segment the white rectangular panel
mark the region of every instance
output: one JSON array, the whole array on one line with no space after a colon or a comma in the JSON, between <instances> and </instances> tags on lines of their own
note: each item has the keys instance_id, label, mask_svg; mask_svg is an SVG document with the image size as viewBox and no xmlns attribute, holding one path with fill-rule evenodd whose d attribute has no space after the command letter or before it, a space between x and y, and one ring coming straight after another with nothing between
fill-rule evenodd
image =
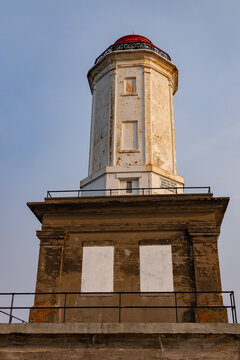
<instances>
[{"instance_id":1,"label":"white rectangular panel","mask_svg":"<svg viewBox=\"0 0 240 360\"><path fill-rule=\"evenodd\" d=\"M135 94L136 92L136 78L134 77L129 77L124 79L124 93L127 94Z\"/></svg>"},{"instance_id":2,"label":"white rectangular panel","mask_svg":"<svg viewBox=\"0 0 240 360\"><path fill-rule=\"evenodd\" d=\"M84 292L113 292L113 273L114 251L114 246L87 246L83 248L82 274L81 291Z\"/></svg>"},{"instance_id":3,"label":"white rectangular panel","mask_svg":"<svg viewBox=\"0 0 240 360\"><path fill-rule=\"evenodd\" d=\"M148 246L140 246L140 291L143 292L160 291L174 291L173 280L172 260L172 256L171 245L152 245Z\"/></svg>"},{"instance_id":4,"label":"white rectangular panel","mask_svg":"<svg viewBox=\"0 0 240 360\"><path fill-rule=\"evenodd\" d=\"M122 150L137 150L138 148L138 125L137 121L125 121L123 122L122 123Z\"/></svg>"}]
</instances>

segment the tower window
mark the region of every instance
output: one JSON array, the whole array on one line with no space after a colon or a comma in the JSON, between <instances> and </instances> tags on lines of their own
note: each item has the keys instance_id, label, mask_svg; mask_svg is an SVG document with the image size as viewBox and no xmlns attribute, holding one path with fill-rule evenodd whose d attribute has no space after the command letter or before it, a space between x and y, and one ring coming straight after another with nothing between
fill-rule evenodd
<instances>
[{"instance_id":1,"label":"tower window","mask_svg":"<svg viewBox=\"0 0 240 360\"><path fill-rule=\"evenodd\" d=\"M128 193L132 193L132 182L133 181L129 180L127 181L126 182L126 192Z\"/></svg>"},{"instance_id":2,"label":"tower window","mask_svg":"<svg viewBox=\"0 0 240 360\"><path fill-rule=\"evenodd\" d=\"M124 94L129 94L129 95L137 93L136 92L136 78L134 77L129 77L124 79Z\"/></svg>"},{"instance_id":3,"label":"tower window","mask_svg":"<svg viewBox=\"0 0 240 360\"><path fill-rule=\"evenodd\" d=\"M152 245L146 246L142 245L144 246L140 246L140 292L157 292L172 291L174 290L173 283L172 257L171 245Z\"/></svg>"},{"instance_id":4,"label":"tower window","mask_svg":"<svg viewBox=\"0 0 240 360\"><path fill-rule=\"evenodd\" d=\"M123 122L122 123L122 150L137 150L138 148L138 122L136 121L125 121Z\"/></svg>"},{"instance_id":5,"label":"tower window","mask_svg":"<svg viewBox=\"0 0 240 360\"><path fill-rule=\"evenodd\" d=\"M121 189L119 193L121 195L136 195L138 194L139 180L137 179L131 179L127 178L129 179L121 179L120 182L120 189Z\"/></svg>"},{"instance_id":6,"label":"tower window","mask_svg":"<svg viewBox=\"0 0 240 360\"><path fill-rule=\"evenodd\" d=\"M114 246L84 246L83 249L82 272L81 292L113 292L113 275L114 253Z\"/></svg>"}]
</instances>

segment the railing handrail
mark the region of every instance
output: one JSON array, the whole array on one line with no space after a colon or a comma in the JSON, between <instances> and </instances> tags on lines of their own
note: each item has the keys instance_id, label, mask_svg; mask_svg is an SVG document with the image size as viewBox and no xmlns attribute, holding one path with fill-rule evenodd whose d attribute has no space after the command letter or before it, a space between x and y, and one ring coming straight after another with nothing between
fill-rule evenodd
<instances>
[{"instance_id":1,"label":"railing handrail","mask_svg":"<svg viewBox=\"0 0 240 360\"><path fill-rule=\"evenodd\" d=\"M234 293L234 291L158 291L160 292L152 291L143 292L129 291L116 291L112 292L10 292L8 293L4 292L0 293L0 296L11 296L11 306L0 306L0 312L8 316L9 316L9 323L11 323L13 318L24 323L27 321L13 315L13 310L38 310L51 309L58 310L63 309L63 322L65 322L65 317L66 309L119 309L119 322L121 322L121 309L176 309L176 322L178 322L178 309L231 309L233 323L237 323L237 317ZM64 305L55 304L50 306L14 306L14 298L19 295L64 295ZM175 305L125 305L123 301L123 295L173 295L175 300ZM97 305L91 306L67 305L67 295L77 295L82 296L86 295L90 296L109 295L118 295L118 305ZM203 300L199 305L198 294L229 294L230 300L230 305L205 305ZM194 305L179 305L177 295L180 294L194 294ZM10 310L10 314L6 312L2 310Z\"/></svg>"},{"instance_id":2,"label":"railing handrail","mask_svg":"<svg viewBox=\"0 0 240 360\"><path fill-rule=\"evenodd\" d=\"M171 58L169 54L155 45L144 41L138 41L140 42L124 43L119 43L110 45L110 46L97 57L94 63L95 65L99 62L107 55L115 51L124 51L133 49L134 50L138 49L136 45L139 45L139 50L151 50L156 52L161 56L170 61L171 61ZM121 46L128 48L126 49L121 49ZM140 46L143 44L144 44L145 48ZM132 48L131 46L132 44Z\"/></svg>"},{"instance_id":3,"label":"railing handrail","mask_svg":"<svg viewBox=\"0 0 240 360\"><path fill-rule=\"evenodd\" d=\"M209 186L200 186L196 187L192 186L174 186L170 187L137 187L131 188L131 192L137 191L142 191L142 195L158 195L156 194L148 194L144 193L145 191L154 190L176 190L176 195L180 195L183 193L177 193L177 190L198 189L206 189L207 193L211 193L211 187ZM109 194L110 196L114 196L113 192L120 191L126 191L126 189L112 188L105 188L103 189L77 189L57 190L48 190L47 193L47 198L52 197L50 193L77 193L79 198L81 193L88 192L92 193L93 192L105 192ZM133 194L131 193L131 195L141 195L139 194Z\"/></svg>"},{"instance_id":4,"label":"railing handrail","mask_svg":"<svg viewBox=\"0 0 240 360\"><path fill-rule=\"evenodd\" d=\"M207 294L234 294L234 291L227 291L123 291L103 292L104 291L98 292L81 292L83 291L73 292L66 291L60 292L0 292L0 296L5 295L56 295L67 294L71 295L75 295L79 294L80 295L85 294L89 295L94 294L176 294Z\"/></svg>"}]
</instances>

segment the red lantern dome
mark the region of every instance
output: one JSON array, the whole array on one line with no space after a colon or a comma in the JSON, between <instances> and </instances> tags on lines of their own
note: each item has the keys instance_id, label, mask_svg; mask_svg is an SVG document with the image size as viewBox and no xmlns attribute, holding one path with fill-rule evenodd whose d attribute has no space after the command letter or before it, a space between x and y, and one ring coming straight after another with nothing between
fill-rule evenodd
<instances>
[{"instance_id":1,"label":"red lantern dome","mask_svg":"<svg viewBox=\"0 0 240 360\"><path fill-rule=\"evenodd\" d=\"M142 42L150 44L154 45L153 44L149 39L145 37L140 35L133 34L131 35L127 35L120 38L114 43L114 45L126 43L138 43Z\"/></svg>"},{"instance_id":2,"label":"red lantern dome","mask_svg":"<svg viewBox=\"0 0 240 360\"><path fill-rule=\"evenodd\" d=\"M95 64L102 60L105 56L112 52L117 51L134 50L138 49L142 50L144 49L153 51L162 57L170 61L171 61L171 57L164 51L159 48L155 45L147 38L143 36L135 34L130 34L132 35L126 35L118 39L115 43L111 45L95 60Z\"/></svg>"}]
</instances>

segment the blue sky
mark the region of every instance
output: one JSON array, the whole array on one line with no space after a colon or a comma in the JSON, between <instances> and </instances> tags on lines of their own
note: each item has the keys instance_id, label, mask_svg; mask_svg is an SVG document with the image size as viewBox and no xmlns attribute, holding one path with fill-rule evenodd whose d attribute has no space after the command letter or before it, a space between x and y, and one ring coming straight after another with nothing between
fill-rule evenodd
<instances>
[{"instance_id":1,"label":"blue sky","mask_svg":"<svg viewBox=\"0 0 240 360\"><path fill-rule=\"evenodd\" d=\"M170 54L173 62L179 67L179 89L174 99L178 175L184 176L186 186L211 186L215 196L230 196L231 200L223 224L219 244L223 289L234 289L240 298L239 274L239 254L240 250L238 225L240 196L239 187L240 170L239 161L240 154L239 145L240 124L239 119L240 48L239 43L240 27L239 22L240 2L236 0L174 0L122 1L40 0L0 0L0 123L1 197L0 208L1 214L0 291L34 291L38 256L38 240L35 235L35 230L40 229L40 224L26 206L26 201L42 201L47 190L78 188L80 180L87 175L91 106L91 95L86 76L96 57L119 37L134 32L148 37L158 46Z\"/></svg>"}]
</instances>

